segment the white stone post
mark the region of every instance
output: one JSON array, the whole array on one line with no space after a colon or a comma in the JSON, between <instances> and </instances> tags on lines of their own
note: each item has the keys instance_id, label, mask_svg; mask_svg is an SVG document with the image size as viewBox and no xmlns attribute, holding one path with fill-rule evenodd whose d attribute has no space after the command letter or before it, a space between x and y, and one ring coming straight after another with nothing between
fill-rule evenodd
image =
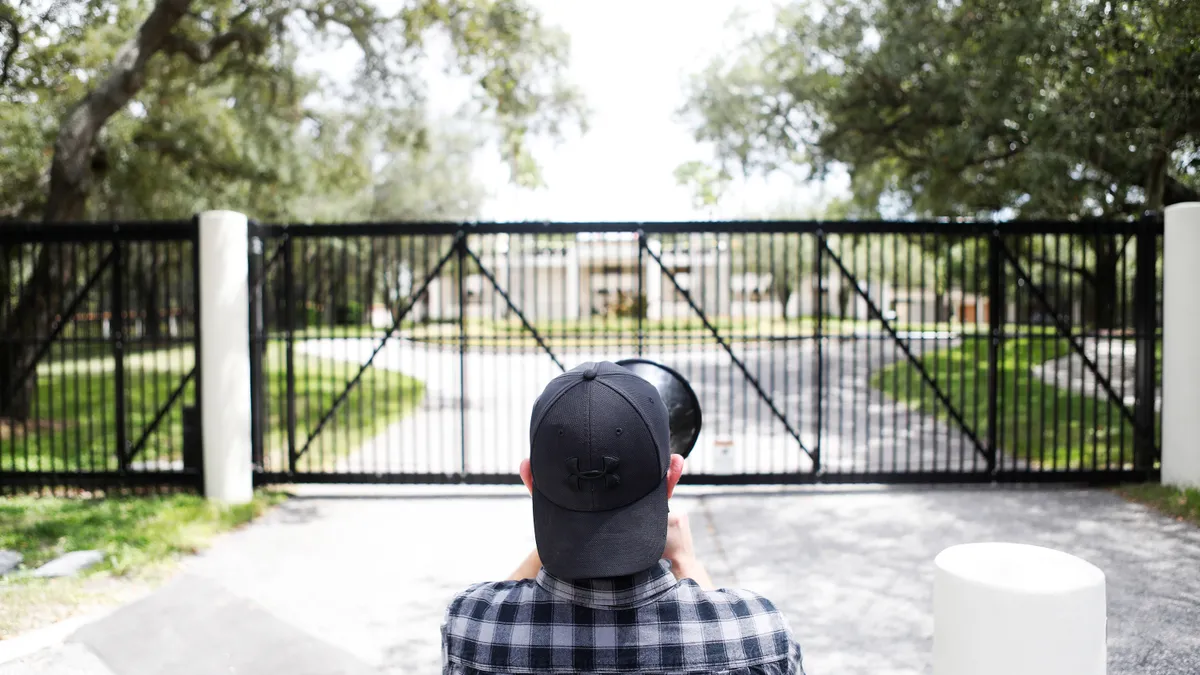
<instances>
[{"instance_id":1,"label":"white stone post","mask_svg":"<svg viewBox=\"0 0 1200 675\"><path fill-rule=\"evenodd\" d=\"M568 244L566 259L565 315L563 318L570 320L580 319L580 262L579 249L581 242L573 241Z\"/></svg>"},{"instance_id":2,"label":"white stone post","mask_svg":"<svg viewBox=\"0 0 1200 675\"><path fill-rule=\"evenodd\" d=\"M715 309L709 313L710 319L716 319L722 316L733 316L733 298L732 260L733 254L731 236L727 234L717 234L717 268Z\"/></svg>"},{"instance_id":3,"label":"white stone post","mask_svg":"<svg viewBox=\"0 0 1200 675\"><path fill-rule=\"evenodd\" d=\"M249 502L253 494L249 328L248 248L247 216L229 211L210 211L199 215L200 346L200 405L202 424L205 495L210 499L233 504Z\"/></svg>"},{"instance_id":4,"label":"white stone post","mask_svg":"<svg viewBox=\"0 0 1200 675\"><path fill-rule=\"evenodd\" d=\"M1035 546L1004 543L980 543L950 547L935 558L934 619L934 675L1104 675L1106 671L1106 598L1104 573L1095 566L1069 554Z\"/></svg>"},{"instance_id":5,"label":"white stone post","mask_svg":"<svg viewBox=\"0 0 1200 675\"><path fill-rule=\"evenodd\" d=\"M663 304L662 299L662 289L664 273L662 268L648 252L643 257L644 290L646 305L646 319L652 321L661 320ZM647 249L662 260L662 250L661 241L657 239L648 239L646 243ZM673 286L667 295L673 299L678 295Z\"/></svg>"},{"instance_id":6,"label":"white stone post","mask_svg":"<svg viewBox=\"0 0 1200 675\"><path fill-rule=\"evenodd\" d=\"M1197 338L1200 334L1200 212L1200 201L1167 206L1165 213L1163 307L1162 392L1162 444L1161 479L1164 484L1186 487L1200 487L1200 415L1200 353Z\"/></svg>"}]
</instances>

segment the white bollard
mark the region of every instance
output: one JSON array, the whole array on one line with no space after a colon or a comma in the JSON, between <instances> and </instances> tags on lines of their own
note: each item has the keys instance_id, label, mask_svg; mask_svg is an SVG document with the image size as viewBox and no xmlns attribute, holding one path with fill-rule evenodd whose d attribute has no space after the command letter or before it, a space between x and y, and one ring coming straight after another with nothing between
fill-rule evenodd
<instances>
[{"instance_id":1,"label":"white bollard","mask_svg":"<svg viewBox=\"0 0 1200 675\"><path fill-rule=\"evenodd\" d=\"M1162 442L1161 481L1170 485L1200 487L1200 446L1195 442L1200 433L1200 377L1200 351L1196 347L1196 337L1200 332L1200 264L1200 202L1170 205L1165 210L1162 378Z\"/></svg>"},{"instance_id":2,"label":"white bollard","mask_svg":"<svg viewBox=\"0 0 1200 675\"><path fill-rule=\"evenodd\" d=\"M1104 574L1095 566L1069 554L1036 546L1002 543L980 543L950 547L937 556L934 596L934 675L1104 675L1106 671L1106 607Z\"/></svg>"},{"instance_id":3,"label":"white bollard","mask_svg":"<svg viewBox=\"0 0 1200 675\"><path fill-rule=\"evenodd\" d=\"M248 251L247 216L231 211L203 212L199 218L200 345L200 383L205 495L210 499L233 504L250 502L253 493L249 327Z\"/></svg>"}]
</instances>

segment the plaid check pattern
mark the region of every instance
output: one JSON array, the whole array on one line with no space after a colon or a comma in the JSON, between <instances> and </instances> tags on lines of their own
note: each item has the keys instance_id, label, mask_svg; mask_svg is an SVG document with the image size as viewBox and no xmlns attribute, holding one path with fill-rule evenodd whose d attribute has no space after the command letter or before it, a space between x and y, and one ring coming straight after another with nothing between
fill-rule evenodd
<instances>
[{"instance_id":1,"label":"plaid check pattern","mask_svg":"<svg viewBox=\"0 0 1200 675\"><path fill-rule=\"evenodd\" d=\"M689 579L675 581L667 561L631 577L568 582L541 571L536 579L475 584L453 598L442 625L443 675L525 674L544 673L635 673L674 674L719 673L731 675L803 675L800 650L782 614L767 600L752 593L735 590L705 591Z\"/></svg>"}]
</instances>

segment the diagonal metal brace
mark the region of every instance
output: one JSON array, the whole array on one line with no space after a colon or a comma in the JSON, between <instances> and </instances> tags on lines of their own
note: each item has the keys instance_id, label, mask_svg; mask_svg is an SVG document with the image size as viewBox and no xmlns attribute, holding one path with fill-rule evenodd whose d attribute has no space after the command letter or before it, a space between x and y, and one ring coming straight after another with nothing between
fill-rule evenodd
<instances>
[{"instance_id":1,"label":"diagonal metal brace","mask_svg":"<svg viewBox=\"0 0 1200 675\"><path fill-rule=\"evenodd\" d=\"M186 387L196 374L196 369L194 365L159 410L150 424L146 427L138 441L129 449L121 448L117 449L120 454L120 465L123 467L143 450L149 437L163 421L170 410L182 395Z\"/></svg>"},{"instance_id":2,"label":"diagonal metal brace","mask_svg":"<svg viewBox=\"0 0 1200 675\"><path fill-rule=\"evenodd\" d=\"M518 316L526 330L534 337L538 344L561 371L566 371L565 367L554 354L535 328L527 319L522 312L512 301L506 292L482 262L475 252L469 248L464 240L461 244L465 252L476 264L481 272L505 301L510 309Z\"/></svg>"},{"instance_id":3,"label":"diagonal metal brace","mask_svg":"<svg viewBox=\"0 0 1200 675\"><path fill-rule=\"evenodd\" d=\"M640 231L638 233L640 247L653 258L661 270L668 278L676 289L684 298L721 347L725 350L734 364L742 373L771 411L784 425L788 433L792 436L799 446L814 462L814 470L819 470L819 461L812 451L805 446L798 433L786 417L776 406L773 400L734 352L731 347L693 299L689 292L680 285L675 276L664 264L660 256L647 246L644 232Z\"/></svg>"},{"instance_id":4,"label":"diagonal metal brace","mask_svg":"<svg viewBox=\"0 0 1200 675\"><path fill-rule=\"evenodd\" d=\"M958 424L979 453L988 460L990 467L994 460L990 452L966 422L965 418L928 372L923 363L912 351L907 341L902 339L890 321L886 318L870 296L861 286L858 280L829 245L825 235L817 235L822 247L840 270L842 274L851 284L857 293L867 304L870 314L881 322L884 329L890 337L899 347L910 363L917 371L926 384L931 387L938 401L944 405L954 422Z\"/></svg>"},{"instance_id":5,"label":"diagonal metal brace","mask_svg":"<svg viewBox=\"0 0 1200 675\"><path fill-rule=\"evenodd\" d=\"M324 427L332 418L340 406L347 400L350 393L393 335L397 331L405 317L413 308L418 300L425 295L429 286L438 275L449 260L457 254L465 236L463 232L459 232L447 252L427 275L418 291L411 295L408 302L398 314L393 323L368 358L360 367L358 371L347 383L345 387L308 436L304 446L294 455L293 460L303 456Z\"/></svg>"},{"instance_id":6,"label":"diagonal metal brace","mask_svg":"<svg viewBox=\"0 0 1200 675\"><path fill-rule=\"evenodd\" d=\"M55 322L45 340L38 349L31 361L19 376L15 378L5 401L12 402L27 380L36 370L38 364L46 355L65 327L72 319L78 307L87 297L92 289L98 282L103 272L110 266L116 255L118 244L114 243L108 254L99 262L83 287L75 296L60 315L58 321ZM0 414L7 412L6 408L0 410Z\"/></svg>"},{"instance_id":7,"label":"diagonal metal brace","mask_svg":"<svg viewBox=\"0 0 1200 675\"><path fill-rule=\"evenodd\" d=\"M1071 347L1080 357L1109 397L1119 408L1122 414L1140 435L1147 435L1147 431L1138 424L1133 413L1125 404L1123 400L1113 387L1107 377L1100 373L1097 365L1086 353L1082 346L1071 334L1070 327L1060 318L1058 310L1032 280L1013 253L998 237L995 242L1021 281L1028 287L1035 298L1052 315L1057 330L1062 338L1066 339Z\"/></svg>"}]
</instances>

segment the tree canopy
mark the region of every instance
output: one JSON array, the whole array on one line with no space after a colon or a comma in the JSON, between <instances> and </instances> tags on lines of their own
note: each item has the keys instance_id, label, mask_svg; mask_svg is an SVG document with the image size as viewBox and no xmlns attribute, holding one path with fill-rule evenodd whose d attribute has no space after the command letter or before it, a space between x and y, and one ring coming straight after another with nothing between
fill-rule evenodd
<instances>
[{"instance_id":1,"label":"tree canopy","mask_svg":"<svg viewBox=\"0 0 1200 675\"><path fill-rule=\"evenodd\" d=\"M380 153L429 157L431 130L423 107L427 86L421 75L434 49L448 44L450 68L472 83L471 104L465 112L494 134L515 180L535 183L538 173L526 143L529 133L559 134L564 125L582 123L583 111L578 94L563 78L567 47L565 38L521 0L407 0L387 14L368 0L26 0L0 2L0 219L181 218L207 207L240 208L262 219L304 218L315 193L331 200L360 194L380 181L373 173ZM359 56L355 80L339 92L300 65L303 54L350 45Z\"/></svg>"},{"instance_id":2,"label":"tree canopy","mask_svg":"<svg viewBox=\"0 0 1200 675\"><path fill-rule=\"evenodd\" d=\"M682 112L698 140L713 144L715 168L753 172L799 167L817 179L839 162L850 170L855 205L861 213L898 212L916 216L988 217L1007 212L1023 217L1126 217L1176 202L1197 199L1200 178L1200 4L1189 0L1132 0L1106 3L1087 0L962 0L936 3L917 0L824 0L818 3L790 2L779 9L770 28L751 35L738 50L717 59L690 79L688 102Z\"/></svg>"}]
</instances>

